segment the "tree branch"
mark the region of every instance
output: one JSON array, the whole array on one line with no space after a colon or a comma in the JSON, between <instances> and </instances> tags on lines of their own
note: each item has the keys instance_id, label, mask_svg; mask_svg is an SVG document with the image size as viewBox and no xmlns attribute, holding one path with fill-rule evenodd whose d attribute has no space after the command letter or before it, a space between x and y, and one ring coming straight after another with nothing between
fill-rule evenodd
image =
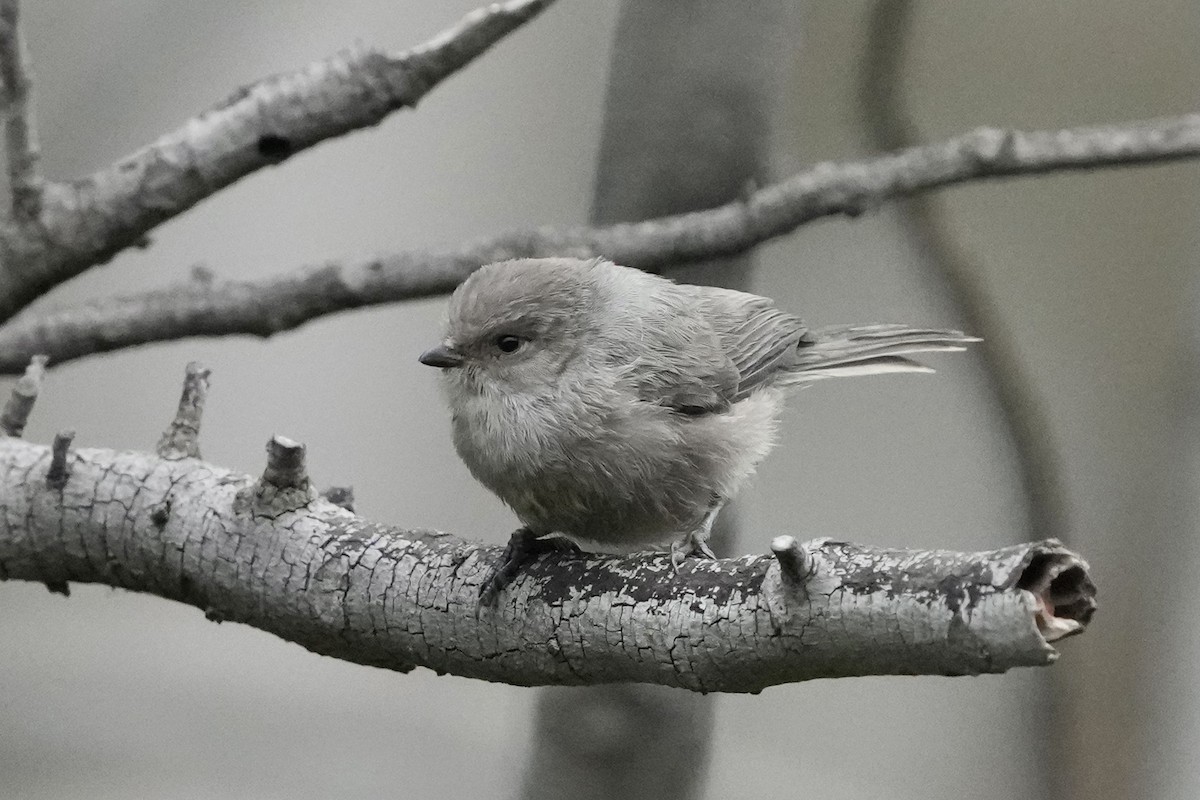
<instances>
[{"instance_id":1,"label":"tree branch","mask_svg":"<svg viewBox=\"0 0 1200 800\"><path fill-rule=\"evenodd\" d=\"M194 604L213 617L250 624L321 653L355 662L405 671L415 664L450 673L520 685L585 684L635 680L705 691L754 692L771 685L822 677L883 674L976 674L1051 663L1057 654L1047 641L1081 630L1092 609L1086 564L1052 540L975 554L889 549L827 541L805 544L814 571L798 584L771 556L749 556L690 565L676 578L666 556L558 554L543 557L506 590L497 609L478 607L479 585L501 551L438 533L391 528L363 520L303 489L281 488L192 459L168 460L147 454L90 449L75 450L65 479L44 480L53 463L47 447L0 438L0 578L40 581L59 589L69 581L102 583Z\"/></svg>"},{"instance_id":2,"label":"tree branch","mask_svg":"<svg viewBox=\"0 0 1200 800\"><path fill-rule=\"evenodd\" d=\"M203 335L247 334L269 336L334 312L448 292L481 264L505 258L557 255L603 255L620 263L652 270L742 252L822 216L863 213L891 199L979 179L1154 163L1200 156L1200 113L1121 125L1027 132L984 128L943 142L910 148L866 161L820 164L791 178L749 194L745 199L708 210L597 228L537 229L510 233L445 251L406 251L347 265L332 263L258 281L192 281L189 285L111 299L35 317L22 317L0 328L0 373L18 373L34 353L48 353L54 363L149 342Z\"/></svg>"},{"instance_id":3,"label":"tree branch","mask_svg":"<svg viewBox=\"0 0 1200 800\"><path fill-rule=\"evenodd\" d=\"M3 83L3 101L7 168L12 198L12 214L15 219L22 222L35 218L39 214L42 189L42 181L37 169L40 157L35 126L29 61L22 32L19 25L19 0L0 0L0 79Z\"/></svg>"},{"instance_id":4,"label":"tree branch","mask_svg":"<svg viewBox=\"0 0 1200 800\"><path fill-rule=\"evenodd\" d=\"M885 674L976 674L1052 663L1058 654L1048 643L1083 630L1095 609L1094 588L1083 560L1052 540L977 553L888 549L823 540L802 545L777 537L773 555L691 562L676 575L666 555L549 554L530 566L503 593L496 607L478 605L479 587L502 552L445 534L373 524L317 496L307 478L303 446L277 436L268 445L268 467L259 481L191 458L91 449L70 450L71 433L63 433L50 448L0 436L0 579L33 580L65 594L69 581L101 583L159 595L203 608L210 619L243 622L322 653L362 664L406 671L416 665L459 675L522 685L648 682L702 691L755 692L768 686L813 678Z\"/></svg>"},{"instance_id":5,"label":"tree branch","mask_svg":"<svg viewBox=\"0 0 1200 800\"><path fill-rule=\"evenodd\" d=\"M374 50L347 51L296 72L271 77L240 90L219 105L108 168L80 180L46 186L36 226L9 226L0 232L0 254L6 269L0 275L0 320L5 320L50 288L142 241L150 230L246 175L281 161L324 140L377 124L393 111L413 105L432 88L549 5L553 0L511 0L472 12L459 23L423 45L397 55ZM20 115L9 115L9 154L21 129L15 122ZM6 0L7 7L15 9L15 0ZM28 169L19 161L23 176Z\"/></svg>"}]
</instances>

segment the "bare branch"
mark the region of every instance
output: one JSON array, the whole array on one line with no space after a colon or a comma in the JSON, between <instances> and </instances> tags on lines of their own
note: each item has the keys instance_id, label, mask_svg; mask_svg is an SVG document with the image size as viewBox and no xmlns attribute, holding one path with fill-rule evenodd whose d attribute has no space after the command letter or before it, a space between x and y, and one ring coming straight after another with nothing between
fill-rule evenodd
<instances>
[{"instance_id":1,"label":"bare branch","mask_svg":"<svg viewBox=\"0 0 1200 800\"><path fill-rule=\"evenodd\" d=\"M12 197L13 216L20 222L36 218L40 211L43 184L37 169L40 156L35 125L31 73L27 51L19 22L19 0L0 0L0 79L3 83L3 106L5 118L6 159Z\"/></svg>"},{"instance_id":2,"label":"bare branch","mask_svg":"<svg viewBox=\"0 0 1200 800\"><path fill-rule=\"evenodd\" d=\"M399 108L412 106L432 88L549 5L553 0L508 0L474 12L424 45L396 55L374 50L353 50L316 63L298 72L271 77L242 89L219 105L108 168L80 180L47 186L36 230L10 228L0 232L0 254L10 273L0 285L0 320L6 319L50 288L144 240L148 231L244 176L281 161L320 142L374 125Z\"/></svg>"},{"instance_id":3,"label":"bare branch","mask_svg":"<svg viewBox=\"0 0 1200 800\"><path fill-rule=\"evenodd\" d=\"M45 355L34 355L25 370L24 374L16 383L0 415L0 433L7 436L19 437L23 432L39 392L44 376L47 359Z\"/></svg>"},{"instance_id":4,"label":"bare branch","mask_svg":"<svg viewBox=\"0 0 1200 800\"><path fill-rule=\"evenodd\" d=\"M244 502L265 483L195 460L164 460L153 455L93 449L73 451L70 479L61 490L29 477L52 457L46 447L0 438L0 578L39 581L64 588L68 581L104 583L190 603L216 618L250 624L324 654L384 668L407 669L415 664L454 674L522 685L651 682L703 691L754 692L771 685L820 677L880 674L975 674L1052 663L1057 655L1048 640L1084 629L1095 607L1086 564L1052 540L981 553L897 550L826 541L807 543L813 566L801 593L784 581L774 556L754 556L689 564L676 576L666 555L611 556L559 552L541 557L502 593L497 607L478 606L479 587L501 551L435 532L404 530L371 523L320 499L269 514Z\"/></svg>"},{"instance_id":5,"label":"bare branch","mask_svg":"<svg viewBox=\"0 0 1200 800\"><path fill-rule=\"evenodd\" d=\"M48 352L55 363L140 344L188 337L239 334L269 336L334 312L448 292L481 264L506 258L558 255L604 256L620 263L652 270L742 252L818 218L834 214L858 215L892 199L979 179L1154 163L1200 156L1200 114L1120 125L1028 132L984 128L940 143L911 148L867 161L822 164L732 203L709 210L599 228L537 229L506 234L447 251L408 251L347 265L333 263L259 281L192 282L185 286L111 299L38 317L24 317L0 328L0 374L20 371L32 353Z\"/></svg>"}]
</instances>

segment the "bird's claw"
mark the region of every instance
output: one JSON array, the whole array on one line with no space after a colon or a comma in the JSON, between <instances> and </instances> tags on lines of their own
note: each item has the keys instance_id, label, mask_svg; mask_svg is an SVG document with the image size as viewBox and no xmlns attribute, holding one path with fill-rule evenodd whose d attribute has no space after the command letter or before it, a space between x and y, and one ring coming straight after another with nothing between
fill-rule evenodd
<instances>
[{"instance_id":1,"label":"bird's claw","mask_svg":"<svg viewBox=\"0 0 1200 800\"><path fill-rule=\"evenodd\" d=\"M681 566L686 559L692 557L697 557L715 560L717 556L707 544L704 537L697 532L691 532L672 543L671 552L671 560L675 573L678 574Z\"/></svg>"},{"instance_id":2,"label":"bird's claw","mask_svg":"<svg viewBox=\"0 0 1200 800\"><path fill-rule=\"evenodd\" d=\"M480 587L480 605L492 605L502 590L515 579L522 567L544 553L560 551L579 551L578 547L571 541L557 536L542 538L528 528L520 528L512 534L500 558Z\"/></svg>"}]
</instances>

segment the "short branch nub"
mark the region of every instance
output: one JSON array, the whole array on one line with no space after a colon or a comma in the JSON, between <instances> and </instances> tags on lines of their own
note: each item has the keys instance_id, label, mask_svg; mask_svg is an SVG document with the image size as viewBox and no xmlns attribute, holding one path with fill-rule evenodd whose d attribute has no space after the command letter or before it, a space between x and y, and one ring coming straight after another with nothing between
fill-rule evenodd
<instances>
[{"instance_id":1,"label":"short branch nub","mask_svg":"<svg viewBox=\"0 0 1200 800\"><path fill-rule=\"evenodd\" d=\"M46 483L49 488L61 490L65 486L70 476L70 467L68 461L70 447L76 432L68 430L56 435L52 447L51 462L46 475Z\"/></svg>"},{"instance_id":2,"label":"short branch nub","mask_svg":"<svg viewBox=\"0 0 1200 800\"><path fill-rule=\"evenodd\" d=\"M9 398L0 414L0 434L16 437L20 436L23 432L39 392L43 380L48 357L44 355L34 355L22 376L16 383Z\"/></svg>"},{"instance_id":3,"label":"short branch nub","mask_svg":"<svg viewBox=\"0 0 1200 800\"><path fill-rule=\"evenodd\" d=\"M187 367L181 396L175 417L161 437L156 449L159 456L166 459L176 460L186 458L198 458L200 454L198 439L211 371L197 362L190 362Z\"/></svg>"},{"instance_id":4,"label":"short branch nub","mask_svg":"<svg viewBox=\"0 0 1200 800\"><path fill-rule=\"evenodd\" d=\"M771 545L772 551L780 566L780 570L785 584L796 586L803 584L812 573L814 568L813 557L793 536L783 535L773 538Z\"/></svg>"},{"instance_id":5,"label":"short branch nub","mask_svg":"<svg viewBox=\"0 0 1200 800\"><path fill-rule=\"evenodd\" d=\"M355 500L353 488L349 486L343 487L334 486L327 489L320 496L329 502L353 513Z\"/></svg>"},{"instance_id":6,"label":"short branch nub","mask_svg":"<svg viewBox=\"0 0 1200 800\"><path fill-rule=\"evenodd\" d=\"M306 445L281 436L274 436L267 444L268 463L262 477L262 482L280 489L296 488L305 489L310 485L306 469Z\"/></svg>"}]
</instances>

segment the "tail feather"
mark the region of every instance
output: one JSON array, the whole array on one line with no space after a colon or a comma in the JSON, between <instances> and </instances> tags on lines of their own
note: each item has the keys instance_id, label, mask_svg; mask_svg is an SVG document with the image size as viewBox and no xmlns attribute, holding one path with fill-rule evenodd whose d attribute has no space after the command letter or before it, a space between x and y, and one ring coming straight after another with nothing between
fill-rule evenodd
<instances>
[{"instance_id":1,"label":"tail feather","mask_svg":"<svg viewBox=\"0 0 1200 800\"><path fill-rule=\"evenodd\" d=\"M963 351L968 344L981 340L956 330L920 328L897 324L835 326L810 331L811 343L803 343L796 352L796 360L786 368L794 382L805 382L824 378L907 372L934 372L931 368L905 357L914 353Z\"/></svg>"}]
</instances>

